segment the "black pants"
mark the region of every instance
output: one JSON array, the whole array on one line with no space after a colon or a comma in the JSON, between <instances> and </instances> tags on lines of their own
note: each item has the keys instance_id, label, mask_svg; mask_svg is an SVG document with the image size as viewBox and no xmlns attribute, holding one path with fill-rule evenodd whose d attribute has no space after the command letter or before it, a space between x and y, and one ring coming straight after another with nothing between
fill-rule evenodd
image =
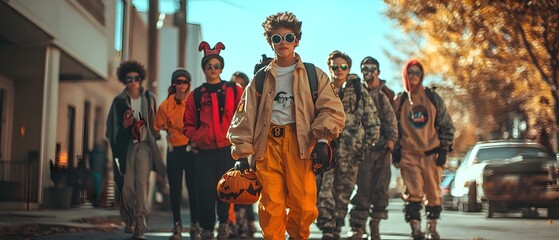
<instances>
[{"instance_id":1,"label":"black pants","mask_svg":"<svg viewBox=\"0 0 559 240\"><path fill-rule=\"evenodd\" d=\"M118 192L119 193L115 193L115 196L118 196L119 200L120 198L120 193L122 192L124 180L124 176L120 173L118 168L117 166L116 159L114 159L113 164L113 176Z\"/></svg>"},{"instance_id":2,"label":"black pants","mask_svg":"<svg viewBox=\"0 0 559 240\"><path fill-rule=\"evenodd\" d=\"M220 148L221 149L204 150L200 149L196 157L195 165L197 180L196 178L197 184L196 188L197 195L200 200L198 205L199 209L199 222L201 227L205 230L213 230L216 220L216 204L217 206L217 213L220 223L226 223L228 219L228 211L230 204L223 202L218 198L216 189L217 183L223 174L234 166L234 161L231 156L230 147Z\"/></svg>"},{"instance_id":3,"label":"black pants","mask_svg":"<svg viewBox=\"0 0 559 240\"><path fill-rule=\"evenodd\" d=\"M248 221L255 221L255 214L253 209L253 205L251 204L235 204L234 206L235 212L237 212L241 209L245 209L246 215L247 222Z\"/></svg>"},{"instance_id":4,"label":"black pants","mask_svg":"<svg viewBox=\"0 0 559 240\"><path fill-rule=\"evenodd\" d=\"M182 146L173 146L174 150L172 152L168 152L167 159L167 174L169 183L170 191L171 208L173 215L173 222L181 222L181 211L182 188L183 186L182 181L184 174L188 194L191 224L198 223L198 199L195 192L196 181L195 170L195 157L193 153L186 151L186 145Z\"/></svg>"}]
</instances>

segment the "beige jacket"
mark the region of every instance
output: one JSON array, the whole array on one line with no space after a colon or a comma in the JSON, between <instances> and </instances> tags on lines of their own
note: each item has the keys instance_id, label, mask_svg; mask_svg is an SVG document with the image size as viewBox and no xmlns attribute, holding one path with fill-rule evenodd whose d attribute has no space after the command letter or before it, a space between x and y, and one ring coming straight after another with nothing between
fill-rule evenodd
<instances>
[{"instance_id":1,"label":"beige jacket","mask_svg":"<svg viewBox=\"0 0 559 240\"><path fill-rule=\"evenodd\" d=\"M329 140L337 138L344 128L345 120L345 115L342 104L329 80L328 76L316 66L316 71L318 79L318 97L314 106L305 66L297 54L298 63L294 71L294 79L293 90L295 94L295 105L294 112L300 158L304 159L309 158L312 148L318 139L323 138ZM276 68L274 59L264 70L266 75L263 86L260 107L257 107L257 93L255 84L251 81L244 92L240 103L231 123L227 136L232 144L232 155L235 160L253 153L255 159L261 159L266 149L266 142L271 122L272 105L275 94Z\"/></svg>"}]
</instances>

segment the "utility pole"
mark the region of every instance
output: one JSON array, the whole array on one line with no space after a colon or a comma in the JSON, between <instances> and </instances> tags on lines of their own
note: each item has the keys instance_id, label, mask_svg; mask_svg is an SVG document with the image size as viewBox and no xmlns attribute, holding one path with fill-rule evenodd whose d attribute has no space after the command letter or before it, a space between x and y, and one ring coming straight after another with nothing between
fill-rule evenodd
<instances>
[{"instance_id":1,"label":"utility pole","mask_svg":"<svg viewBox=\"0 0 559 240\"><path fill-rule=\"evenodd\" d=\"M121 57L121 61L124 61L129 60L130 52L129 45L130 47L130 38L131 16L131 0L122 0L123 4L123 15L122 42Z\"/></svg>"},{"instance_id":2,"label":"utility pole","mask_svg":"<svg viewBox=\"0 0 559 240\"><path fill-rule=\"evenodd\" d=\"M187 0L180 0L180 3L178 13L175 20L178 26L179 31L178 38L178 48L179 52L178 57L178 66L184 68L186 68L186 49L187 29L186 16Z\"/></svg>"},{"instance_id":3,"label":"utility pole","mask_svg":"<svg viewBox=\"0 0 559 240\"><path fill-rule=\"evenodd\" d=\"M159 18L159 10L158 8L159 4L159 0L149 0L148 23L148 64L147 68L148 76L148 90L157 95L157 87L158 65L159 61L158 57L159 39L157 25Z\"/></svg>"}]
</instances>

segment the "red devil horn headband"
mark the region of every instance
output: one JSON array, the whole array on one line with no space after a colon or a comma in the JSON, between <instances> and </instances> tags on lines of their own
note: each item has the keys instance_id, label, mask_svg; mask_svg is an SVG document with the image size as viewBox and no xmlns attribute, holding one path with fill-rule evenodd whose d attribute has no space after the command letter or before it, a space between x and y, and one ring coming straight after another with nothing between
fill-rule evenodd
<instances>
[{"instance_id":1,"label":"red devil horn headband","mask_svg":"<svg viewBox=\"0 0 559 240\"><path fill-rule=\"evenodd\" d=\"M224 49L225 49L225 47L223 43L219 42L213 47L215 48L210 48L210 46L207 42L203 41L202 41L199 46L199 51L204 51L204 56L213 55L219 55L220 51Z\"/></svg>"}]
</instances>

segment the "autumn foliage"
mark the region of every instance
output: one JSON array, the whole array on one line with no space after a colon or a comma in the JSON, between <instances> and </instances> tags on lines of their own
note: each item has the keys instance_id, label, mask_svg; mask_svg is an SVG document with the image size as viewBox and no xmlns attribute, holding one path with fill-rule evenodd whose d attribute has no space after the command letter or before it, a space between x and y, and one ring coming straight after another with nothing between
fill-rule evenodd
<instances>
[{"instance_id":1,"label":"autumn foliage","mask_svg":"<svg viewBox=\"0 0 559 240\"><path fill-rule=\"evenodd\" d=\"M409 38L397 45L402 46L400 53L388 53L395 62L400 64L405 60L397 56L416 57L422 60L430 77L443 79L439 92L445 97L457 129L456 145L469 145L478 140L497 139L508 137L534 139L555 150L557 146L556 138L559 114L559 0L523 1L493 1L453 0L449 1L431 0L420 1L410 0L384 0L387 5L386 15L394 20Z\"/></svg>"}]
</instances>

